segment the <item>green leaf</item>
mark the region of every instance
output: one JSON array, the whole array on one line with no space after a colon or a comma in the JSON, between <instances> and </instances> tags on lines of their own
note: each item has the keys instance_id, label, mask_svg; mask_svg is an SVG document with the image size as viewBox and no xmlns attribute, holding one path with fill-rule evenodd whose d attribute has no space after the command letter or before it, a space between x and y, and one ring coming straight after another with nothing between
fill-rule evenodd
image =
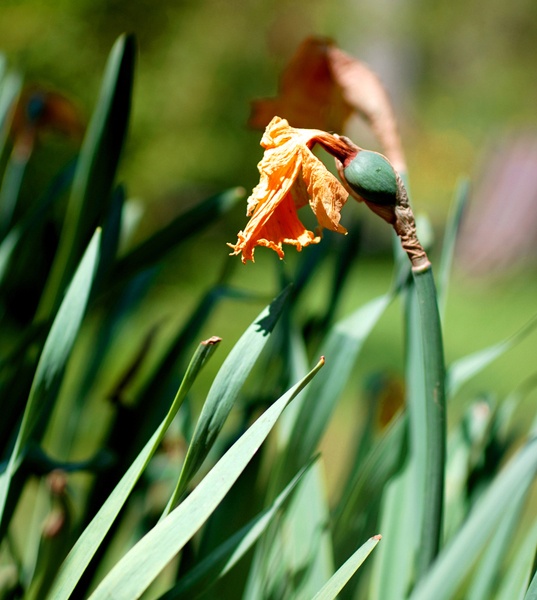
<instances>
[{"instance_id":1,"label":"green leaf","mask_svg":"<svg viewBox=\"0 0 537 600\"><path fill-rule=\"evenodd\" d=\"M475 504L472 511L458 532L441 552L434 563L410 596L410 600L450 600L472 567L478 554L482 551L491 535L496 529L499 521L513 499L513 490L526 494L537 471L537 437L532 437L495 478L487 490L483 493Z\"/></svg>"},{"instance_id":2,"label":"green leaf","mask_svg":"<svg viewBox=\"0 0 537 600\"><path fill-rule=\"evenodd\" d=\"M455 198L449 214L444 233L441 259L438 274L438 298L440 310L440 314L444 315L447 300L449 281L455 250L456 241L469 195L469 182L465 179L459 183Z\"/></svg>"},{"instance_id":3,"label":"green leaf","mask_svg":"<svg viewBox=\"0 0 537 600\"><path fill-rule=\"evenodd\" d=\"M169 562L186 544L217 507L271 431L277 420L287 405L313 377L325 362L321 361L309 374L266 410L223 456L188 497L134 546L112 569L93 593L90 599L97 600L113 597L117 600L133 600L141 595Z\"/></svg>"},{"instance_id":4,"label":"green leaf","mask_svg":"<svg viewBox=\"0 0 537 600\"><path fill-rule=\"evenodd\" d=\"M64 562L50 594L50 598L57 600L68 599L86 568L146 467L159 446L168 428L175 417L187 394L203 366L212 355L218 344L220 338L210 338L199 345L193 357L173 402L165 418L119 482L114 490L77 541Z\"/></svg>"},{"instance_id":5,"label":"green leaf","mask_svg":"<svg viewBox=\"0 0 537 600\"><path fill-rule=\"evenodd\" d=\"M446 386L450 397L454 396L464 384L505 353L528 336L537 327L537 317L534 317L517 332L513 335L498 343L453 362L448 369Z\"/></svg>"},{"instance_id":6,"label":"green leaf","mask_svg":"<svg viewBox=\"0 0 537 600\"><path fill-rule=\"evenodd\" d=\"M477 568L466 596L467 600L488 600L493 596L498 584L498 575L501 571L502 564L510 548L513 534L520 519L526 495L524 490L514 491L512 503L508 506L483 554L480 558ZM508 598L514 598L511 594Z\"/></svg>"},{"instance_id":7,"label":"green leaf","mask_svg":"<svg viewBox=\"0 0 537 600\"><path fill-rule=\"evenodd\" d=\"M387 483L382 499L381 508L381 519L377 529L383 533L383 543L374 557L368 600L398 600L405 598L413 575L414 557L414 549L409 547L409 540L413 539L412 534L415 528L416 518L414 511L416 492L414 484L414 474L408 464L406 469Z\"/></svg>"},{"instance_id":8,"label":"green leaf","mask_svg":"<svg viewBox=\"0 0 537 600\"><path fill-rule=\"evenodd\" d=\"M0 158L2 157L11 123L13 112L13 107L20 93L22 86L22 79L18 73L6 73L0 80Z\"/></svg>"},{"instance_id":9,"label":"green leaf","mask_svg":"<svg viewBox=\"0 0 537 600\"><path fill-rule=\"evenodd\" d=\"M495 598L495 600L523 600L526 596L528 587L531 579L537 539L537 522L534 522L520 544L516 547L516 551L509 567L502 575Z\"/></svg>"},{"instance_id":10,"label":"green leaf","mask_svg":"<svg viewBox=\"0 0 537 600\"><path fill-rule=\"evenodd\" d=\"M417 568L418 578L426 572L439 550L442 531L444 488L444 477L446 450L446 412L445 389L445 369L441 325L438 309L436 291L431 267L425 270L413 272L416 297L419 307L420 327L422 338L424 385L424 402L421 407L424 413L419 419L425 429L420 434L423 438L426 450L423 477L424 486L423 490L421 520L419 524L420 538L419 551L417 557Z\"/></svg>"},{"instance_id":11,"label":"green leaf","mask_svg":"<svg viewBox=\"0 0 537 600\"><path fill-rule=\"evenodd\" d=\"M234 188L211 197L178 216L168 224L122 257L115 266L112 278L112 282L123 281L152 266L157 263L170 251L235 206L239 200L244 197L244 188Z\"/></svg>"},{"instance_id":12,"label":"green leaf","mask_svg":"<svg viewBox=\"0 0 537 600\"><path fill-rule=\"evenodd\" d=\"M338 570L322 588L318 592L312 600L332 600L336 598L340 592L363 563L381 539L380 534L371 538L356 551Z\"/></svg>"},{"instance_id":13,"label":"green leaf","mask_svg":"<svg viewBox=\"0 0 537 600\"><path fill-rule=\"evenodd\" d=\"M192 439L190 443L176 488L166 510L167 513L179 499L185 490L192 477L197 471L207 456L223 426L244 383L266 343L280 315L289 291L288 287L267 307L262 311L241 337L228 356L219 371L212 385L196 426Z\"/></svg>"},{"instance_id":14,"label":"green leaf","mask_svg":"<svg viewBox=\"0 0 537 600\"><path fill-rule=\"evenodd\" d=\"M317 462L307 475L301 486L294 495L281 519L274 525L257 548L244 595L251 600L282 596L284 589L287 596L295 598L311 598L318 589L330 578L334 570L331 537L327 527L329 520L329 512L326 496L326 483L321 464Z\"/></svg>"},{"instance_id":15,"label":"green leaf","mask_svg":"<svg viewBox=\"0 0 537 600\"><path fill-rule=\"evenodd\" d=\"M320 347L320 352L329 359L325 373L309 387L296 420L287 453L290 459L289 467L293 473L297 467L305 463L314 452L329 422L330 417L353 370L358 355L365 341L393 298L393 294L389 293L374 299L334 326Z\"/></svg>"},{"instance_id":16,"label":"green leaf","mask_svg":"<svg viewBox=\"0 0 537 600\"><path fill-rule=\"evenodd\" d=\"M18 435L6 469L0 479L0 517L4 522L4 511L11 479L19 466L24 446L35 435L37 427L44 429L43 417L46 421L51 413L62 381L67 362L76 339L86 308L98 262L101 233L99 229L93 237L70 285L46 340L36 371Z\"/></svg>"},{"instance_id":17,"label":"green leaf","mask_svg":"<svg viewBox=\"0 0 537 600\"><path fill-rule=\"evenodd\" d=\"M38 318L48 318L55 310L66 282L69 278L91 231L107 213L116 172L126 135L130 109L136 47L133 36L122 35L116 42L110 54L103 80L97 105L88 127L82 146L57 251L38 312Z\"/></svg>"},{"instance_id":18,"label":"green leaf","mask_svg":"<svg viewBox=\"0 0 537 600\"><path fill-rule=\"evenodd\" d=\"M372 446L340 499L334 515L334 537L338 542L354 534L356 517L364 513L373 502L378 502L388 480L394 476L406 458L407 450L407 435L408 421L406 415L401 415L393 420L378 441Z\"/></svg>"},{"instance_id":19,"label":"green leaf","mask_svg":"<svg viewBox=\"0 0 537 600\"><path fill-rule=\"evenodd\" d=\"M210 588L215 582L226 574L250 549L266 530L296 487L314 463L313 460L300 471L277 497L272 504L240 530L217 548L182 577L176 586L162 596L160 600L176 600L183 599L188 600L196 598Z\"/></svg>"},{"instance_id":20,"label":"green leaf","mask_svg":"<svg viewBox=\"0 0 537 600\"><path fill-rule=\"evenodd\" d=\"M537 571L534 571L530 584L524 597L524 600L537 600Z\"/></svg>"},{"instance_id":21,"label":"green leaf","mask_svg":"<svg viewBox=\"0 0 537 600\"><path fill-rule=\"evenodd\" d=\"M52 182L45 192L32 209L25 214L15 226L11 228L0 244L0 285L3 285L8 268L13 258L15 248L20 244L22 240L29 240L29 244L33 238L33 229L44 220L46 213L57 199L72 181L73 171L73 162L71 162L55 176Z\"/></svg>"}]
</instances>

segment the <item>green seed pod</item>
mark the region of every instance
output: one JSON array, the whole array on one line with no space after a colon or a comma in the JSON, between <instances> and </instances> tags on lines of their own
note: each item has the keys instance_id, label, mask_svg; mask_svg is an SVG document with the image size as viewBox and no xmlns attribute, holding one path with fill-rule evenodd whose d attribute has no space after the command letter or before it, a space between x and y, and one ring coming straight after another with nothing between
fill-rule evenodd
<instances>
[{"instance_id":1,"label":"green seed pod","mask_svg":"<svg viewBox=\"0 0 537 600\"><path fill-rule=\"evenodd\" d=\"M361 150L356 156L344 169L344 175L346 180L350 187L364 199L371 203L386 206L395 206L397 190L398 189L395 172L389 162L381 155L373 151Z\"/></svg>"}]
</instances>

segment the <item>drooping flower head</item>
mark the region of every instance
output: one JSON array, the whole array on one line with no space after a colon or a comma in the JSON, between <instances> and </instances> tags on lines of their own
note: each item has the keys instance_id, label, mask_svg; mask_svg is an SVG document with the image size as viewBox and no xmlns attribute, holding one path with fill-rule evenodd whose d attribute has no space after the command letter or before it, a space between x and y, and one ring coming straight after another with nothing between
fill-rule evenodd
<instances>
[{"instance_id":1,"label":"drooping flower head","mask_svg":"<svg viewBox=\"0 0 537 600\"><path fill-rule=\"evenodd\" d=\"M244 231L239 231L237 244L228 244L233 250L232 255L242 254L243 263L254 259L255 246L266 246L276 251L280 258L284 257L283 244L294 245L299 251L305 246L319 242L322 229L326 228L341 233L347 232L340 222L341 210L350 195L367 206L394 228L415 269L427 268L429 264L426 254L417 238L414 218L402 180L388 159L379 153L361 149L347 138L315 129L292 128L286 120L274 116L260 142L265 149L263 158L258 165L260 180L248 200L247 216L251 217ZM316 142L335 157L341 183L311 151ZM307 229L299 219L297 210L309 204L319 224L315 233Z\"/></svg>"},{"instance_id":2,"label":"drooping flower head","mask_svg":"<svg viewBox=\"0 0 537 600\"><path fill-rule=\"evenodd\" d=\"M260 144L265 150L263 158L258 165L260 180L248 200L247 215L251 217L245 229L239 232L237 244L228 244L235 251L231 254L242 254L242 261L253 260L255 246L264 246L275 250L280 258L284 257L283 244L292 244L299 250L310 244L319 242L322 229L326 228L341 233L347 232L340 222L340 212L348 197L348 191L312 152L313 147L317 142L344 164L360 150L348 140L317 129L300 129L291 127L287 121L275 116L267 127ZM297 210L309 204L320 226L315 233L307 229L298 218Z\"/></svg>"}]
</instances>

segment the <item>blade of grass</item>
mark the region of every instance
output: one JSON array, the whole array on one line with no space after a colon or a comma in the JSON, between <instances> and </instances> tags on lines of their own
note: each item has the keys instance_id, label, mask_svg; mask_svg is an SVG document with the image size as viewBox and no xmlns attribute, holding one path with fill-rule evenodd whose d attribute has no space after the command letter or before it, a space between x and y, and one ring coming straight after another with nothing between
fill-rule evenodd
<instances>
[{"instance_id":1,"label":"blade of grass","mask_svg":"<svg viewBox=\"0 0 537 600\"><path fill-rule=\"evenodd\" d=\"M244 383L266 343L280 315L289 292L291 288L286 288L271 304L262 311L241 337L228 356L218 373L212 385L196 426L177 484L164 513L165 516L178 501L186 489L190 480L197 471L207 456L223 426Z\"/></svg>"},{"instance_id":2,"label":"blade of grass","mask_svg":"<svg viewBox=\"0 0 537 600\"><path fill-rule=\"evenodd\" d=\"M82 249L87 242L88 234L108 212L107 208L111 200L111 191L126 135L130 109L136 47L133 36L122 35L115 43L110 54L103 80L98 101L83 142L78 161L72 189L56 254L37 314L37 319L47 319L55 311L63 292L64 286L79 258Z\"/></svg>"},{"instance_id":3,"label":"blade of grass","mask_svg":"<svg viewBox=\"0 0 537 600\"><path fill-rule=\"evenodd\" d=\"M36 371L18 435L6 469L0 479L0 518L3 527L7 526L4 513L11 479L19 467L25 445L32 437L43 415L50 415L62 381L68 359L77 336L85 311L99 260L99 252L101 233L98 229L91 241L71 283L46 340Z\"/></svg>"},{"instance_id":4,"label":"blade of grass","mask_svg":"<svg viewBox=\"0 0 537 600\"><path fill-rule=\"evenodd\" d=\"M210 338L199 345L190 363L186 373L166 417L129 468L99 511L77 541L64 562L50 593L49 597L56 600L69 599L84 571L127 499L158 447L201 369L212 355L219 342L219 338Z\"/></svg>"},{"instance_id":5,"label":"blade of grass","mask_svg":"<svg viewBox=\"0 0 537 600\"><path fill-rule=\"evenodd\" d=\"M239 531L213 551L190 571L184 575L175 587L162 596L161 600L188 600L196 598L207 591L217 580L225 575L250 549L267 529L301 480L314 463L313 460L300 471L277 497L272 504Z\"/></svg>"},{"instance_id":6,"label":"blade of grass","mask_svg":"<svg viewBox=\"0 0 537 600\"><path fill-rule=\"evenodd\" d=\"M338 570L324 586L319 591L312 600L331 600L335 599L351 578L353 576L381 539L381 535L377 535L371 538L356 551Z\"/></svg>"},{"instance_id":7,"label":"blade of grass","mask_svg":"<svg viewBox=\"0 0 537 600\"><path fill-rule=\"evenodd\" d=\"M181 549L203 524L219 504L266 438L287 405L314 376L325 362L323 358L306 377L292 388L263 413L254 423L223 456L194 490L185 500L136 544L112 569L93 593L90 599L95 600L113 597L117 600L133 600L141 595L167 564Z\"/></svg>"},{"instance_id":8,"label":"blade of grass","mask_svg":"<svg viewBox=\"0 0 537 600\"><path fill-rule=\"evenodd\" d=\"M537 437L532 437L495 478L488 488L477 501L472 511L458 532L451 540L411 594L410 600L447 600L451 598L474 564L476 557L483 548L496 528L498 522L513 499L513 490L527 492L537 472Z\"/></svg>"}]
</instances>

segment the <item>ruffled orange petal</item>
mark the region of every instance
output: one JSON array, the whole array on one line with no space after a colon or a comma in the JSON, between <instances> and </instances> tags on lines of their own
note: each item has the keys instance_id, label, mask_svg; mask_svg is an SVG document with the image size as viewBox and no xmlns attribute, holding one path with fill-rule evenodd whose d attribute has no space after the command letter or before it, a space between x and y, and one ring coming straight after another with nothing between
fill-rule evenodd
<instances>
[{"instance_id":1,"label":"ruffled orange petal","mask_svg":"<svg viewBox=\"0 0 537 600\"><path fill-rule=\"evenodd\" d=\"M348 198L348 193L340 182L328 171L324 165L318 158L311 154L303 163L302 169L304 179L308 186L307 188L310 205L321 227L341 233L347 233L346 229L340 225L341 211Z\"/></svg>"},{"instance_id":2,"label":"ruffled orange petal","mask_svg":"<svg viewBox=\"0 0 537 600\"><path fill-rule=\"evenodd\" d=\"M318 243L321 238L305 228L298 217L291 194L286 194L282 200L276 205L269 219L264 219L264 223L260 227L251 220L244 231L238 233L238 241L236 245L230 245L234 250L233 254L242 253L242 262L244 263L248 260L254 261L254 250L256 246L264 246L276 251L280 259L284 259L283 244L294 245L299 252L303 247L313 243Z\"/></svg>"},{"instance_id":3,"label":"ruffled orange petal","mask_svg":"<svg viewBox=\"0 0 537 600\"><path fill-rule=\"evenodd\" d=\"M339 223L340 211L348 196L346 190L311 151L311 146L318 142L331 150L348 152L348 146L337 137L319 130L298 129L290 127L286 120L274 117L263 135L261 144L265 149L264 157L258 165L260 180L248 200L247 216L251 217L244 231L239 232L237 244L227 244L234 250L233 254L242 254L242 261L253 260L255 245L266 246L276 251L282 259L284 255L282 247L284 243L293 245L298 249L320 240L320 236L306 229L298 218L297 209L309 203L321 227L344 233L345 229Z\"/></svg>"}]
</instances>

